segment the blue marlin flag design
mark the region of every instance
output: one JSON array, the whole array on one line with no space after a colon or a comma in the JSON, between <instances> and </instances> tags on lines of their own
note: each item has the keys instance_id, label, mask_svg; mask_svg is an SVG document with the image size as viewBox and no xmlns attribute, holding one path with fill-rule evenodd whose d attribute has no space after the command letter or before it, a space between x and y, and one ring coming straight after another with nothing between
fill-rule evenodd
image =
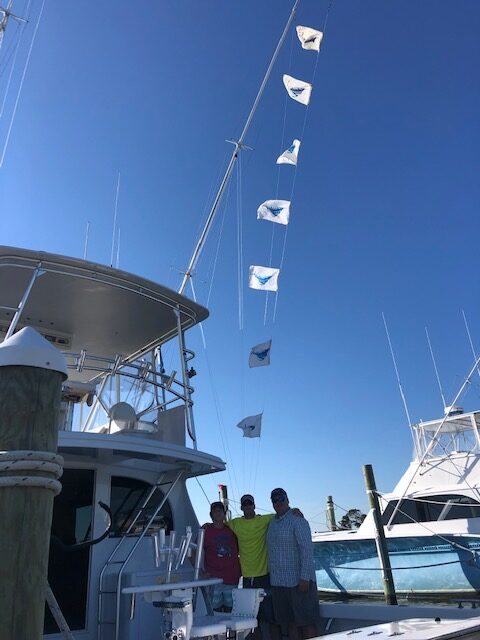
<instances>
[{"instance_id":1,"label":"blue marlin flag design","mask_svg":"<svg viewBox=\"0 0 480 640\"><path fill-rule=\"evenodd\" d=\"M238 428L242 429L244 437L249 438L256 438L261 436L261 430L262 414L257 414L259 415L249 416L245 418L240 422L237 425Z\"/></svg>"},{"instance_id":2,"label":"blue marlin flag design","mask_svg":"<svg viewBox=\"0 0 480 640\"><path fill-rule=\"evenodd\" d=\"M289 223L290 207L291 201L275 199L276 200L267 200L260 205L257 210L257 219L265 220L279 224L286 225Z\"/></svg>"},{"instance_id":3,"label":"blue marlin flag design","mask_svg":"<svg viewBox=\"0 0 480 640\"><path fill-rule=\"evenodd\" d=\"M271 276L262 277L256 274L253 275L257 278L257 279L261 285L264 285L273 277Z\"/></svg>"},{"instance_id":4,"label":"blue marlin flag design","mask_svg":"<svg viewBox=\"0 0 480 640\"><path fill-rule=\"evenodd\" d=\"M273 291L277 291L278 287L277 280L278 282L279 269L269 267L265 267L257 265L253 265L249 267L249 287L256 290Z\"/></svg>"},{"instance_id":5,"label":"blue marlin flag design","mask_svg":"<svg viewBox=\"0 0 480 640\"><path fill-rule=\"evenodd\" d=\"M273 216L277 217L283 211L284 207L277 207L275 208L271 207L267 207L272 214Z\"/></svg>"},{"instance_id":6,"label":"blue marlin flag design","mask_svg":"<svg viewBox=\"0 0 480 640\"><path fill-rule=\"evenodd\" d=\"M266 342L258 344L253 347L250 352L249 359L249 368L257 367L266 366L270 365L270 357L272 341L271 339Z\"/></svg>"}]
</instances>

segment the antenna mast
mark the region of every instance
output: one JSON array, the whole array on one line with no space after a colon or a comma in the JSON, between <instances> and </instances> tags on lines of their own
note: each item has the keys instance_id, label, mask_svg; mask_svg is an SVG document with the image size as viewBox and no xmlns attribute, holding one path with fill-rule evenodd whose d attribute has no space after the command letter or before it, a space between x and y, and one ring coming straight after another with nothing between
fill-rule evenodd
<instances>
[{"instance_id":1,"label":"antenna mast","mask_svg":"<svg viewBox=\"0 0 480 640\"><path fill-rule=\"evenodd\" d=\"M183 294L201 254L205 242L214 220L220 202L240 152L244 146L244 141L253 118L276 60L283 44L296 12L300 0L296 0L287 23L281 36L260 87L251 110L238 141L231 141L234 145L234 149L228 166L217 193L203 229L198 240L179 289L179 293Z\"/></svg>"},{"instance_id":2,"label":"antenna mast","mask_svg":"<svg viewBox=\"0 0 480 640\"><path fill-rule=\"evenodd\" d=\"M427 327L425 325L425 331L430 352L438 384L443 404L444 411L446 408L446 403L438 371L433 351L431 344Z\"/></svg>"}]
</instances>

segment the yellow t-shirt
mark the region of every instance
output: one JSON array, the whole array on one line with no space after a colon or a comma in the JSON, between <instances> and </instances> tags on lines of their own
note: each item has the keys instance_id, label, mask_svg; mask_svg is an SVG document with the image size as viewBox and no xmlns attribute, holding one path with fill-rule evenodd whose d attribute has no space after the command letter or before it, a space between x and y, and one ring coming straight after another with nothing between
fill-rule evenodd
<instances>
[{"instance_id":1,"label":"yellow t-shirt","mask_svg":"<svg viewBox=\"0 0 480 640\"><path fill-rule=\"evenodd\" d=\"M230 520L227 524L237 536L242 576L247 577L256 577L264 575L268 573L266 534L270 522L275 516L275 514L256 514L253 518L247 519L244 517L240 517Z\"/></svg>"}]
</instances>

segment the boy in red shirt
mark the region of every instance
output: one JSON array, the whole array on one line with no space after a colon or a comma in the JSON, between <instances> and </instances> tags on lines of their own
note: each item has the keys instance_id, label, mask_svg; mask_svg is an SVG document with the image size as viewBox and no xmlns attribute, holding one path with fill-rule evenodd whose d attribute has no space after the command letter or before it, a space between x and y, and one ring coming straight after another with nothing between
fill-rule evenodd
<instances>
[{"instance_id":1,"label":"boy in red shirt","mask_svg":"<svg viewBox=\"0 0 480 640\"><path fill-rule=\"evenodd\" d=\"M238 556L238 546L236 536L225 523L225 510L222 502L213 502L210 508L211 524L205 526L204 549L204 571L210 577L214 577L223 579L223 584L214 585L211 596L212 600L212 606L215 611L230 612L233 606L232 595L232 589L238 587L239 579L241 574Z\"/></svg>"}]
</instances>

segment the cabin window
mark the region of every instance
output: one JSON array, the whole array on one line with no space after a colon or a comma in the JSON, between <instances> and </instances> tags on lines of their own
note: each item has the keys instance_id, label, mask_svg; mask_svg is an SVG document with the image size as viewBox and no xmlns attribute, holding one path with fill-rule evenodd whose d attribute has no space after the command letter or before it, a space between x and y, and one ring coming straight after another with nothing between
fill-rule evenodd
<instances>
[{"instance_id":1,"label":"cabin window","mask_svg":"<svg viewBox=\"0 0 480 640\"><path fill-rule=\"evenodd\" d=\"M140 510L141 512L130 534L134 535L141 533L160 503L164 498L164 494L158 487L147 503L146 507L142 510L142 505L151 489L152 485L137 479L114 476L111 480L111 492L110 505L112 512L112 535L117 536L123 535L137 515ZM170 506L167 500L160 510L147 533L151 534L163 528L168 535L173 526L173 520Z\"/></svg>"},{"instance_id":2,"label":"cabin window","mask_svg":"<svg viewBox=\"0 0 480 640\"><path fill-rule=\"evenodd\" d=\"M83 469L65 469L61 478L62 492L55 497L52 523L48 575L49 583L69 626L73 630L85 629L86 624L87 592L90 558L90 547L77 549L70 547L91 539L93 506L94 471ZM44 634L58 633L59 631L47 605L45 613Z\"/></svg>"},{"instance_id":3,"label":"cabin window","mask_svg":"<svg viewBox=\"0 0 480 640\"><path fill-rule=\"evenodd\" d=\"M391 524L405 524L413 522L429 522L445 520L463 519L480 517L480 503L472 498L460 495L445 494L433 496L426 496L417 500L407 499L401 501L400 510L396 514ZM383 524L386 525L389 521L393 513L398 501L394 500L389 502L382 516Z\"/></svg>"}]
</instances>

